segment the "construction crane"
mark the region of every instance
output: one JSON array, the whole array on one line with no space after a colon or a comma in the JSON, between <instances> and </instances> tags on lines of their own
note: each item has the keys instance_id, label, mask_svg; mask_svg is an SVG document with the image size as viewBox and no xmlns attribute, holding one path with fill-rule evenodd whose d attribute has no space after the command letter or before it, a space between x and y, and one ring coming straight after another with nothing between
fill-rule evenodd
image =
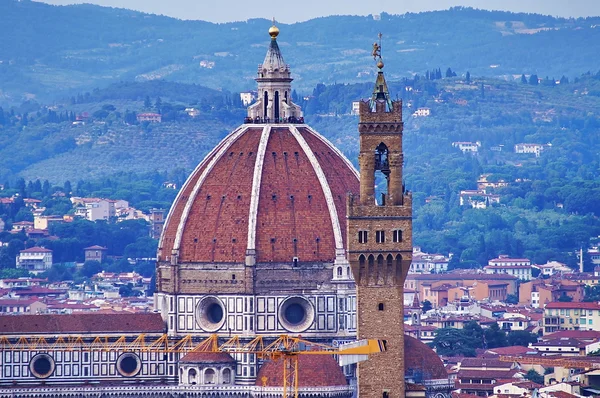
<instances>
[{"instance_id":1,"label":"construction crane","mask_svg":"<svg viewBox=\"0 0 600 398\"><path fill-rule=\"evenodd\" d=\"M498 360L506 362L514 362L552 367L574 368L581 369L600 368L600 358L579 356L569 357L562 357L554 358L551 356L533 356L529 357L525 356L518 356L500 355Z\"/></svg>"},{"instance_id":2,"label":"construction crane","mask_svg":"<svg viewBox=\"0 0 600 398\"><path fill-rule=\"evenodd\" d=\"M242 337L236 336L230 337L220 344L218 335L214 334L197 343L191 335L187 335L180 338L171 337L165 334L156 338L148 338L146 334L141 334L134 339L125 336L115 337L97 337L92 340L79 336L60 337L53 339L48 339L44 337L21 337L15 341L5 336L0 336L0 351L108 351L178 353L183 354L194 352L241 354L255 354L261 360L283 360L283 398L298 398L298 382L299 378L298 359L299 355L340 355L346 358L341 363L346 364L356 363L367 359L370 354L386 351L385 340L362 340L337 347L305 340L298 336L281 335L273 341L265 336L258 336L248 342L244 342ZM261 380L265 385L268 380Z\"/></svg>"}]
</instances>

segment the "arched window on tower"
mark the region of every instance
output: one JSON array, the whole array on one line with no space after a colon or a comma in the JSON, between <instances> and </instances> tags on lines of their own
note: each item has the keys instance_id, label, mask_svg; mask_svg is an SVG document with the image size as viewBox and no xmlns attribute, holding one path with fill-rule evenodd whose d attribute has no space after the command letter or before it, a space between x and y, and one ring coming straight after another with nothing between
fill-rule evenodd
<instances>
[{"instance_id":1,"label":"arched window on tower","mask_svg":"<svg viewBox=\"0 0 600 398\"><path fill-rule=\"evenodd\" d=\"M286 90L284 93L284 101L287 105L288 101L288 93Z\"/></svg>"},{"instance_id":2,"label":"arched window on tower","mask_svg":"<svg viewBox=\"0 0 600 398\"><path fill-rule=\"evenodd\" d=\"M268 92L266 91L264 92L263 107L263 117L266 119L268 116L268 101L269 103Z\"/></svg>"},{"instance_id":3,"label":"arched window on tower","mask_svg":"<svg viewBox=\"0 0 600 398\"><path fill-rule=\"evenodd\" d=\"M374 178L375 188L375 195L378 205L385 205L387 194L388 196L388 188L390 172L389 160L388 158L389 152L387 147L382 141L375 150L375 174Z\"/></svg>"},{"instance_id":4,"label":"arched window on tower","mask_svg":"<svg viewBox=\"0 0 600 398\"><path fill-rule=\"evenodd\" d=\"M276 122L278 121L280 117L279 96L279 92L277 91L275 91L274 98L274 121Z\"/></svg>"}]
</instances>

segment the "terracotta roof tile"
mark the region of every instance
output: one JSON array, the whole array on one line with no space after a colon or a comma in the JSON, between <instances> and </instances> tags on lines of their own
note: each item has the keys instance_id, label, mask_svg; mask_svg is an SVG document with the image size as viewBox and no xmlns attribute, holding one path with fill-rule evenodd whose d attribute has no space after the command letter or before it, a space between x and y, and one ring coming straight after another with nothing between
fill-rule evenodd
<instances>
[{"instance_id":1,"label":"terracotta roof tile","mask_svg":"<svg viewBox=\"0 0 600 398\"><path fill-rule=\"evenodd\" d=\"M132 314L125 314L121 313L113 314L84 313L80 314L57 315L53 314L36 315L0 316L0 335L54 334L62 333L165 333L165 325L160 315L154 313Z\"/></svg>"},{"instance_id":2,"label":"terracotta roof tile","mask_svg":"<svg viewBox=\"0 0 600 398\"><path fill-rule=\"evenodd\" d=\"M417 372L421 373L425 379L447 379L448 377L447 372L439 356L430 348L425 344L413 337L406 335L404 337L404 347L405 369L406 374Z\"/></svg>"},{"instance_id":3,"label":"terracotta roof tile","mask_svg":"<svg viewBox=\"0 0 600 398\"><path fill-rule=\"evenodd\" d=\"M223 352L188 352L184 357L179 360L179 362L188 363L235 363L236 361L232 358L230 354Z\"/></svg>"},{"instance_id":4,"label":"terracotta roof tile","mask_svg":"<svg viewBox=\"0 0 600 398\"><path fill-rule=\"evenodd\" d=\"M302 387L346 386L347 382L341 367L337 363L335 359L329 355L298 355L298 373L299 375L298 386ZM283 386L283 361L280 359L266 362L261 366L256 379L256 385L262 385L262 378L266 376L266 386L271 387L279 387Z\"/></svg>"}]
</instances>

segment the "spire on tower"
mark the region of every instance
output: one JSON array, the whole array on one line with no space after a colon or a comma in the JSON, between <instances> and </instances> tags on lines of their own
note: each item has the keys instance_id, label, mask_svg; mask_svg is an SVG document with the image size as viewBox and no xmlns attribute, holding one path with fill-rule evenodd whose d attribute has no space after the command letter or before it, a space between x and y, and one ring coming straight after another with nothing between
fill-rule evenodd
<instances>
[{"instance_id":1,"label":"spire on tower","mask_svg":"<svg viewBox=\"0 0 600 398\"><path fill-rule=\"evenodd\" d=\"M382 47L381 45L382 41L382 34L378 33L379 43L375 42L373 45L373 49L372 54L375 60L377 60L377 66L379 69L375 85L370 103L371 109L375 109L377 101L385 101L388 111L391 111L393 107L386 81L383 72L384 63L383 62L381 53Z\"/></svg>"}]
</instances>

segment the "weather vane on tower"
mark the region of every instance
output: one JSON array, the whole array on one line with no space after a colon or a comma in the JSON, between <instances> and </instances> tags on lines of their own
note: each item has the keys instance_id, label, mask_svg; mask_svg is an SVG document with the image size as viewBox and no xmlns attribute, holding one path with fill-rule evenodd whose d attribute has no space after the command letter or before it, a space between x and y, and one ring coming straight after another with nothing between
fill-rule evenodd
<instances>
[{"instance_id":1,"label":"weather vane on tower","mask_svg":"<svg viewBox=\"0 0 600 398\"><path fill-rule=\"evenodd\" d=\"M378 60L377 65L379 69L382 69L384 65L382 60L381 49L382 49L381 45L382 37L382 33L378 33L379 43L375 42L373 45L372 55L374 58L374 60Z\"/></svg>"}]
</instances>

